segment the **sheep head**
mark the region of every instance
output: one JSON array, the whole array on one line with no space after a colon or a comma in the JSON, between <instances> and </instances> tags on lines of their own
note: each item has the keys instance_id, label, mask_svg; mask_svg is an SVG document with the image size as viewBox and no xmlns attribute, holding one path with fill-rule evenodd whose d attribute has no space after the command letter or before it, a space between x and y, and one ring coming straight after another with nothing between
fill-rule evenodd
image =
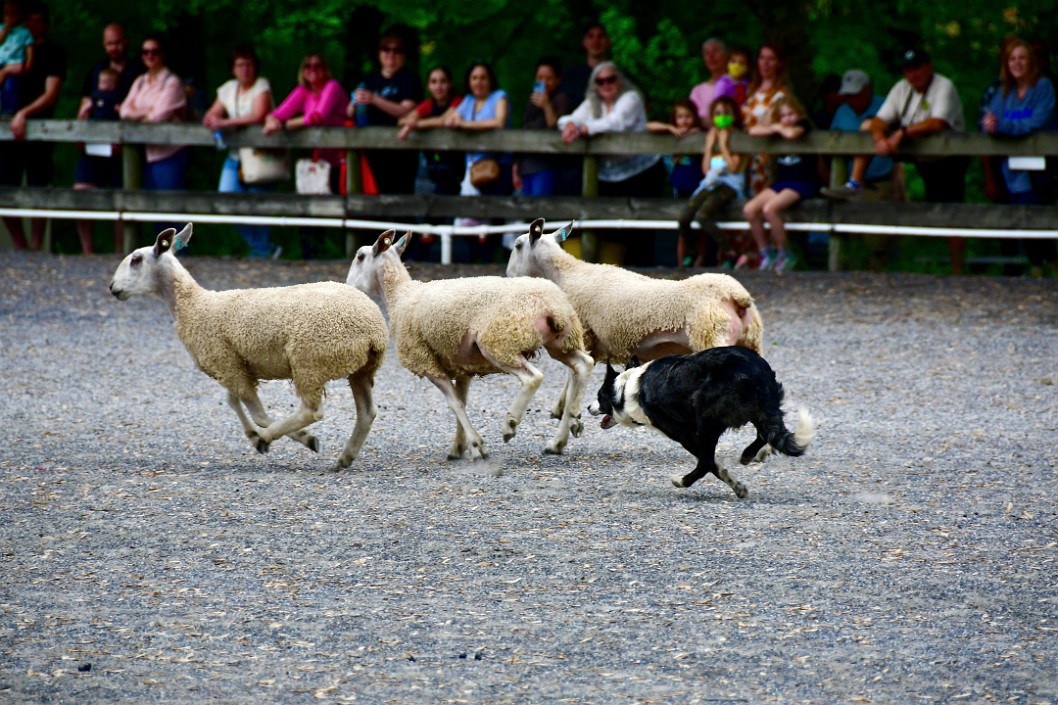
<instances>
[{"instance_id":1,"label":"sheep head","mask_svg":"<svg viewBox=\"0 0 1058 705\"><path fill-rule=\"evenodd\" d=\"M544 219L538 218L531 223L529 232L518 237L513 246L506 271L507 277L526 276L546 276L544 263L558 253L563 253L560 243L568 239L573 229L573 222L546 236L543 232Z\"/></svg>"},{"instance_id":2,"label":"sheep head","mask_svg":"<svg viewBox=\"0 0 1058 705\"><path fill-rule=\"evenodd\" d=\"M378 295L382 293L381 280L382 263L387 258L394 258L398 261L406 248L411 236L410 231L397 240L394 230L388 230L380 235L373 245L360 247L354 257L347 276L346 283L370 295Z\"/></svg>"},{"instance_id":3,"label":"sheep head","mask_svg":"<svg viewBox=\"0 0 1058 705\"><path fill-rule=\"evenodd\" d=\"M157 273L165 255L175 256L175 252L184 247L190 242L193 226L189 222L179 233L173 228L166 229L159 233L153 246L142 247L134 251L124 258L113 275L109 288L112 294L120 300L125 300L132 296L160 293L160 281Z\"/></svg>"}]
</instances>

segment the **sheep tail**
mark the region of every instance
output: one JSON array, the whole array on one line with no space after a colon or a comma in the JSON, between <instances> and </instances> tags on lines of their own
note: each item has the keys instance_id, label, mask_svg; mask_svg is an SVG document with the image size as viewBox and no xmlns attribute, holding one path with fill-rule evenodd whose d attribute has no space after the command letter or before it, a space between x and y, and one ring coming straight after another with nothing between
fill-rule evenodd
<instances>
[{"instance_id":1,"label":"sheep tail","mask_svg":"<svg viewBox=\"0 0 1058 705\"><path fill-rule=\"evenodd\" d=\"M777 451L789 456L801 456L814 438L816 429L814 420L808 410L802 407L798 409L798 417L795 429L791 434L785 426L781 413L775 414L766 421L766 438L769 444Z\"/></svg>"}]
</instances>

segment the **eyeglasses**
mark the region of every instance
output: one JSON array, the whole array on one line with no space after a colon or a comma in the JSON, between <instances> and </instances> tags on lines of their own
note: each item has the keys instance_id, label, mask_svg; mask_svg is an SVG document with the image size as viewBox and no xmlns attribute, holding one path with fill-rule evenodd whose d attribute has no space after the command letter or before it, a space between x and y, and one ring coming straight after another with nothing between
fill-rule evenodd
<instances>
[{"instance_id":1,"label":"eyeglasses","mask_svg":"<svg viewBox=\"0 0 1058 705\"><path fill-rule=\"evenodd\" d=\"M614 74L610 76L600 76L595 79L595 85L600 86L607 85L616 83L618 79Z\"/></svg>"},{"instance_id":2,"label":"eyeglasses","mask_svg":"<svg viewBox=\"0 0 1058 705\"><path fill-rule=\"evenodd\" d=\"M162 50L159 48L143 48L141 52L143 56L157 56L162 54Z\"/></svg>"},{"instance_id":3,"label":"eyeglasses","mask_svg":"<svg viewBox=\"0 0 1058 705\"><path fill-rule=\"evenodd\" d=\"M385 46L380 48L380 53L384 53L403 54L403 49L398 46Z\"/></svg>"}]
</instances>

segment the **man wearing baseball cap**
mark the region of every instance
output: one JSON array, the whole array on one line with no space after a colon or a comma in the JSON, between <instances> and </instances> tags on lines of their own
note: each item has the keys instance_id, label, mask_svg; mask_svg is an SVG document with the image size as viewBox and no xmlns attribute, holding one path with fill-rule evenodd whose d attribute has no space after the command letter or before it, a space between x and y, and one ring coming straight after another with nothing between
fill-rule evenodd
<instances>
[{"instance_id":1,"label":"man wearing baseball cap","mask_svg":"<svg viewBox=\"0 0 1058 705\"><path fill-rule=\"evenodd\" d=\"M839 94L843 102L836 112L830 129L836 131L858 132L865 122L876 115L884 103L883 98L874 93L871 79L867 73L858 69L849 69L842 77ZM894 163L892 158L877 156L870 158L860 183L863 201L892 201L895 193L893 178ZM883 270L886 259L895 254L896 238L882 235L864 235L863 240L871 251L869 266L872 270Z\"/></svg>"},{"instance_id":2,"label":"man wearing baseball cap","mask_svg":"<svg viewBox=\"0 0 1058 705\"><path fill-rule=\"evenodd\" d=\"M907 49L901 56L902 79L895 84L875 116L863 122L860 129L871 133L876 155L883 157L897 157L902 142L950 130L962 133L965 128L961 103L954 85L949 79L935 72L930 56L923 48ZM925 184L926 200L932 202L960 202L964 200L967 159L964 155L938 158L911 158ZM868 167L872 156L859 154L854 160L851 177L842 188L822 190L823 195L833 198L856 198L862 193ZM948 238L953 273L960 274L963 266L965 243L962 238Z\"/></svg>"}]
</instances>

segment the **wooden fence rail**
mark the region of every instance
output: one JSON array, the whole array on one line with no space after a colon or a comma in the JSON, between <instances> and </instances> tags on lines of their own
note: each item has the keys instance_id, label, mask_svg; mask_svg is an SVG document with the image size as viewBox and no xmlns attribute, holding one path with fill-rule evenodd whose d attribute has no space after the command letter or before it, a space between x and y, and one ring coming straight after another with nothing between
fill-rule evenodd
<instances>
[{"instance_id":1,"label":"wooden fence rail","mask_svg":"<svg viewBox=\"0 0 1058 705\"><path fill-rule=\"evenodd\" d=\"M123 190L77 191L70 189L0 189L0 208L118 214L132 212L210 213L219 215L357 219L367 217L429 222L457 217L568 220L675 220L682 204L669 198L615 199L596 198L595 160L602 155L650 153L662 154L701 153L701 134L678 139L668 135L644 133L599 136L564 145L557 131L502 130L478 133L442 129L414 132L405 140L396 139L396 128L314 128L265 136L256 127L227 133L228 146L288 147L296 150L323 147L346 149L352 156L362 149L506 152L580 156L585 163L584 197L573 198L394 196L359 196L359 159L349 158L348 196L304 196L292 193L222 194L211 192L141 192L137 166L144 144L177 144L214 148L212 133L201 125L47 120L28 122L27 140L67 143L109 143L126 145L126 182ZM996 236L1001 232L1030 231L1049 236L1058 225L1054 208L957 204L833 202L815 198L789 213L790 223L812 223L839 236L844 225L961 229ZM1058 156L1058 133L1038 133L1024 138L1008 139L973 133L947 133L906 142L900 153L907 156ZM815 131L796 143L799 152L838 156L873 152L869 134ZM732 146L737 152L788 152L790 144L778 138L755 138L736 132ZM742 218L735 207L725 216L734 222ZM585 245L585 257L595 256L590 237ZM135 243L135 234L130 227L125 248ZM10 131L0 128L0 141L10 139Z\"/></svg>"}]
</instances>

